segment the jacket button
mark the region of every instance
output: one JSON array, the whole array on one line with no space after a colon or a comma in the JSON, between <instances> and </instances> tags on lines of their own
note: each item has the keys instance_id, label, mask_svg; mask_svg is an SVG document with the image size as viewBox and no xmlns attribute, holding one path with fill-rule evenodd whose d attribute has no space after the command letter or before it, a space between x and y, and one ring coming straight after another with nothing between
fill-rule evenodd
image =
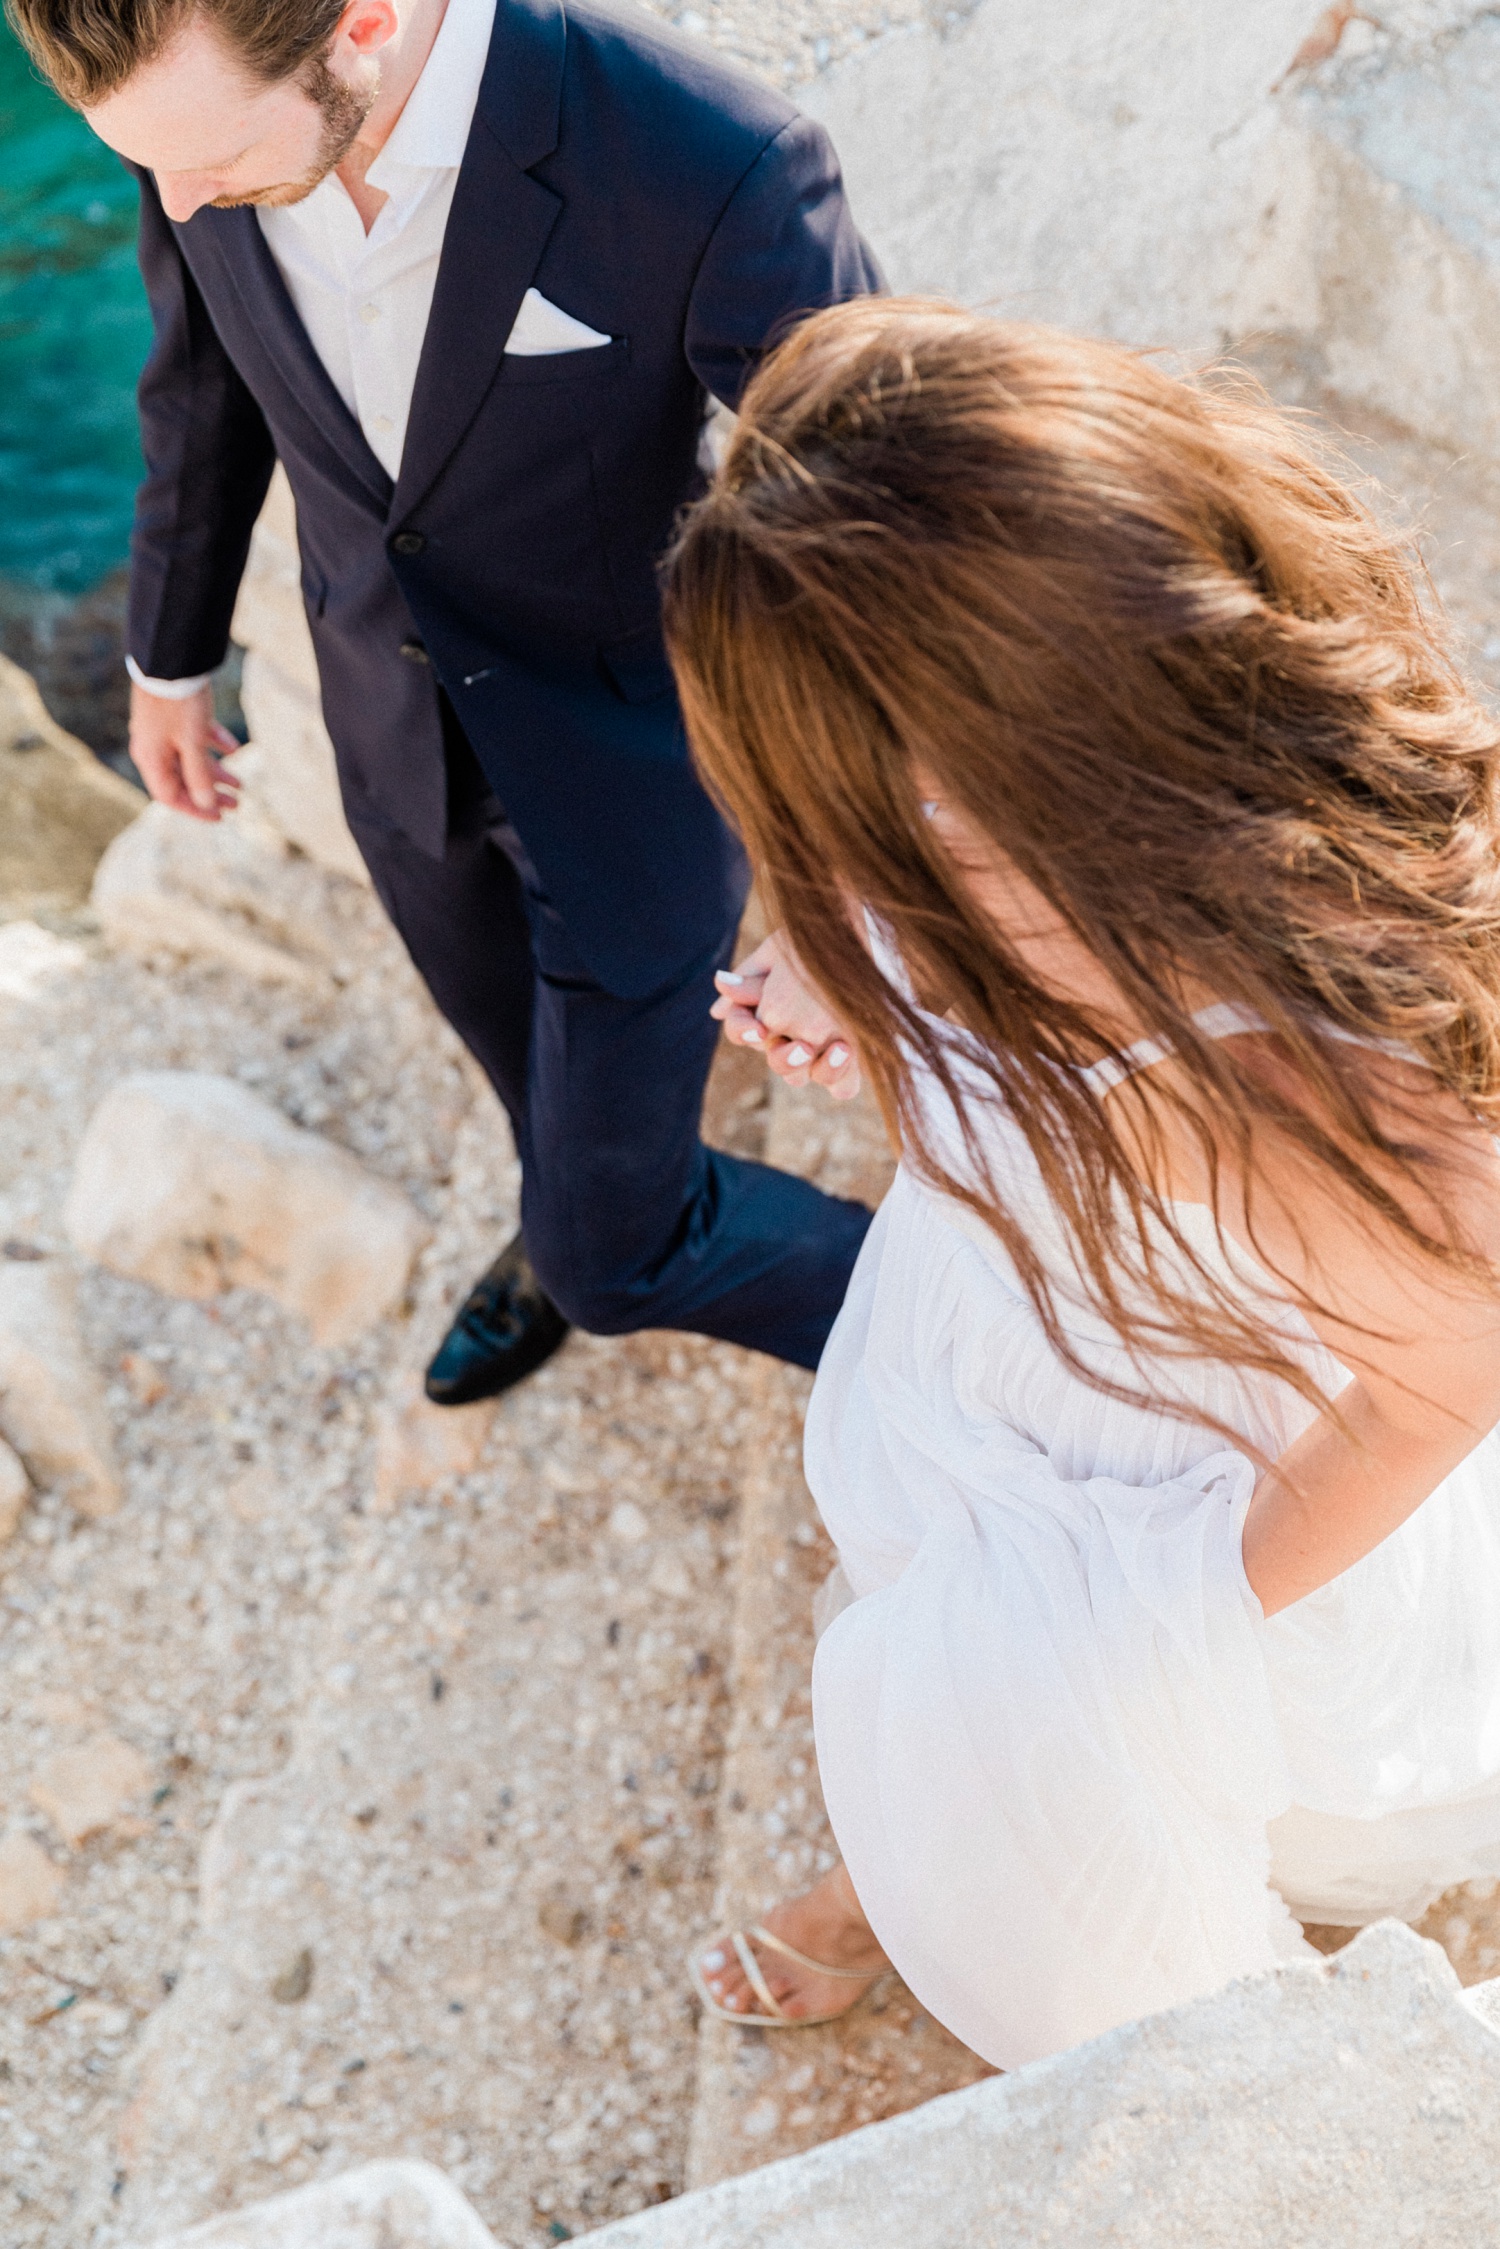
<instances>
[{"instance_id":1,"label":"jacket button","mask_svg":"<svg viewBox=\"0 0 1500 2249\"><path fill-rule=\"evenodd\" d=\"M431 660L423 642L414 635L401 641L399 648L400 655L412 664L429 665Z\"/></svg>"},{"instance_id":2,"label":"jacket button","mask_svg":"<svg viewBox=\"0 0 1500 2249\"><path fill-rule=\"evenodd\" d=\"M427 543L425 536L415 531L405 531L396 535L391 542L394 552L403 555L417 555L424 551Z\"/></svg>"}]
</instances>

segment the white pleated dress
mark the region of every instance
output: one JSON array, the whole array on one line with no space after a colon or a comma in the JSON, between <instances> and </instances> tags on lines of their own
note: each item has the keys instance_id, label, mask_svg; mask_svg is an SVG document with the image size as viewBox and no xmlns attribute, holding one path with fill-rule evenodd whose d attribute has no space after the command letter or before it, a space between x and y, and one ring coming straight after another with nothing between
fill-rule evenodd
<instances>
[{"instance_id":1,"label":"white pleated dress","mask_svg":"<svg viewBox=\"0 0 1500 2249\"><path fill-rule=\"evenodd\" d=\"M1245 1579L1239 1544L1256 1470L1216 1432L1103 1396L1057 1359L995 1235L902 1167L871 1228L819 1371L807 1421L806 1471L853 1596L819 1639L812 1686L820 1770L834 1833L876 1935L919 2000L977 2053L1008 2069L1306 1950L1298 1919L1351 1924L1418 1913L1453 1882L1500 1874L1500 1437L1491 1434L1384 1545L1332 1584L1267 1622ZM1140 1390L1140 1370L1078 1295L1062 1227L1019 1132L994 1118L992 1170L1056 1279L1065 1326L1091 1363ZM1217 1365L1173 1362L1156 1379L1273 1456L1307 1423L1311 1409L1282 1385ZM1255 1302L1330 1396L1349 1379L1248 1256L1220 1248L1207 1210L1184 1204L1177 1216L1203 1257ZM1255 1026L1218 1008L1199 1019L1211 1036ZM956 1158L951 1116L934 1088L929 1113Z\"/></svg>"}]
</instances>

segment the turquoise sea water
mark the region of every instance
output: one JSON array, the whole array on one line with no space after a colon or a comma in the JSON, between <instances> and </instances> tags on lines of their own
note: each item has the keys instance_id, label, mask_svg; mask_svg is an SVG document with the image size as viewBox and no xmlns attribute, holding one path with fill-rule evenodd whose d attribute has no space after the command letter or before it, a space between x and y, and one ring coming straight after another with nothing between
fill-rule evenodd
<instances>
[{"instance_id":1,"label":"turquoise sea water","mask_svg":"<svg viewBox=\"0 0 1500 2249\"><path fill-rule=\"evenodd\" d=\"M133 492L141 467L132 390L149 343L149 317L134 257L135 183L80 119L43 86L0 16L0 575L63 593L81 592L125 558Z\"/></svg>"}]
</instances>

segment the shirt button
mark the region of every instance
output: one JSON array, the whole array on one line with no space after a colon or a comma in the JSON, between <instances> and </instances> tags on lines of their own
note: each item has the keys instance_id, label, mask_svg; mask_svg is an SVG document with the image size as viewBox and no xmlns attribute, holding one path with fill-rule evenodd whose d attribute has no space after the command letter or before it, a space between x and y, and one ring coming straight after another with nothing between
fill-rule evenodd
<instances>
[{"instance_id":1,"label":"shirt button","mask_svg":"<svg viewBox=\"0 0 1500 2249\"><path fill-rule=\"evenodd\" d=\"M381 316L381 310L379 306L373 303L366 303L359 308L359 317L364 324L369 325L379 320Z\"/></svg>"},{"instance_id":2,"label":"shirt button","mask_svg":"<svg viewBox=\"0 0 1500 2249\"><path fill-rule=\"evenodd\" d=\"M391 417L381 414L373 417L372 424L373 428L382 433L387 433L391 431L394 425Z\"/></svg>"},{"instance_id":3,"label":"shirt button","mask_svg":"<svg viewBox=\"0 0 1500 2249\"><path fill-rule=\"evenodd\" d=\"M391 543L393 550L398 554L405 556L414 556L424 551L427 543L425 536L415 531L407 531L396 534Z\"/></svg>"}]
</instances>

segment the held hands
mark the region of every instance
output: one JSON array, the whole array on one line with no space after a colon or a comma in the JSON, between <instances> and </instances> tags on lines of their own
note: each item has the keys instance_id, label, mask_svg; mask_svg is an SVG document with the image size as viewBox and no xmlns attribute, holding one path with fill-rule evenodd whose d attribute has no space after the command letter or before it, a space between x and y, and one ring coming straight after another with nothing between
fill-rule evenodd
<instances>
[{"instance_id":1,"label":"held hands","mask_svg":"<svg viewBox=\"0 0 1500 2249\"><path fill-rule=\"evenodd\" d=\"M137 685L131 685L129 751L152 799L198 820L215 821L236 806L240 784L220 762L241 746L215 718L212 689L206 686L190 697L175 701L152 695Z\"/></svg>"},{"instance_id":2,"label":"held hands","mask_svg":"<svg viewBox=\"0 0 1500 2249\"><path fill-rule=\"evenodd\" d=\"M761 1050L769 1067L792 1085L814 1083L825 1087L835 1100L849 1100L858 1093L860 1082L858 1059L851 1039L806 980L787 938L774 932L733 972L720 972L716 978L720 995L709 1012L722 1023L729 1042Z\"/></svg>"}]
</instances>

